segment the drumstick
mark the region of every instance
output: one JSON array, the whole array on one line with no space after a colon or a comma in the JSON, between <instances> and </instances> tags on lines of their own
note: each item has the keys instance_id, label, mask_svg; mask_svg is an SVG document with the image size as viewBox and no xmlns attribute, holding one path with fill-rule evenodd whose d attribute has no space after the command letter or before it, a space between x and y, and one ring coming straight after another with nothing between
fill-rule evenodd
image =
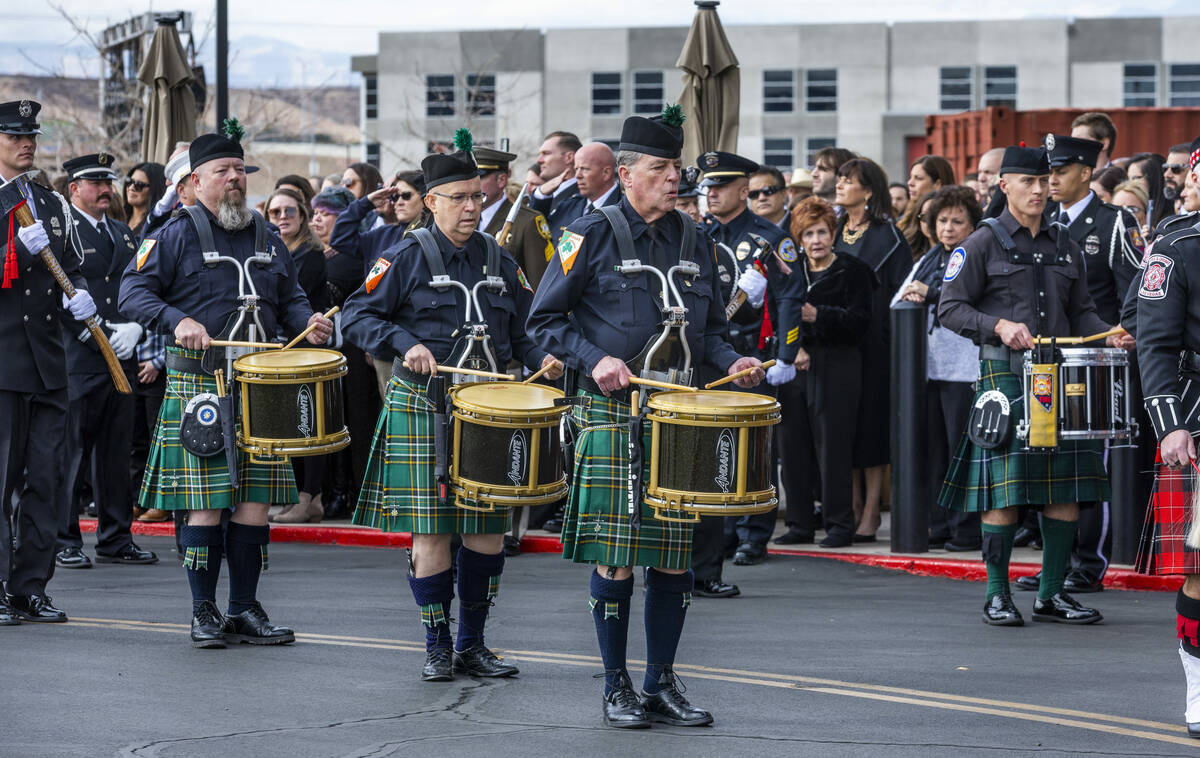
<instances>
[{"instance_id":1,"label":"drumstick","mask_svg":"<svg viewBox=\"0 0 1200 758\"><path fill-rule=\"evenodd\" d=\"M636 384L669 390L673 390L694 391L692 387L636 377L629 377L629 383Z\"/></svg>"},{"instance_id":2,"label":"drumstick","mask_svg":"<svg viewBox=\"0 0 1200 758\"><path fill-rule=\"evenodd\" d=\"M522 383L531 383L553 369L562 366L561 362L556 360L543 367L523 381Z\"/></svg>"},{"instance_id":3,"label":"drumstick","mask_svg":"<svg viewBox=\"0 0 1200 758\"><path fill-rule=\"evenodd\" d=\"M316 328L317 324L313 323L282 348L284 350L292 348L298 343L309 335ZM340 306L335 306L322 315L328 320L340 310Z\"/></svg>"},{"instance_id":4,"label":"drumstick","mask_svg":"<svg viewBox=\"0 0 1200 758\"><path fill-rule=\"evenodd\" d=\"M1106 331L1088 336L1082 337L1067 337L1059 338L1037 337L1033 340L1035 344L1049 344L1052 340L1058 344L1080 344L1094 341L1126 333L1126 330L1122 327L1118 326Z\"/></svg>"},{"instance_id":5,"label":"drumstick","mask_svg":"<svg viewBox=\"0 0 1200 758\"><path fill-rule=\"evenodd\" d=\"M776 359L772 359L758 366L745 369L704 385L706 390L729 383L752 373L757 369L762 368L764 371L776 364Z\"/></svg>"},{"instance_id":6,"label":"drumstick","mask_svg":"<svg viewBox=\"0 0 1200 758\"><path fill-rule=\"evenodd\" d=\"M210 346L221 347L241 347L271 349L278 349L283 347L283 345L276 343L251 342L231 340L210 340Z\"/></svg>"},{"instance_id":7,"label":"drumstick","mask_svg":"<svg viewBox=\"0 0 1200 758\"><path fill-rule=\"evenodd\" d=\"M451 374L455 373L459 374L489 378L500 380L512 380L513 376L509 374L504 374L450 366L436 365L437 371L444 373ZM404 361L403 366L412 370L408 363Z\"/></svg>"}]
</instances>

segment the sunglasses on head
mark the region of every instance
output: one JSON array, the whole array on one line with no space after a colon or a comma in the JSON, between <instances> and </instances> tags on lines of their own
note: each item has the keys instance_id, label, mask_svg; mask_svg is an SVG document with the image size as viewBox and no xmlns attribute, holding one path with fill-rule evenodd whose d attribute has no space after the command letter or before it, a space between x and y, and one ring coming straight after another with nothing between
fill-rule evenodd
<instances>
[{"instance_id":1,"label":"sunglasses on head","mask_svg":"<svg viewBox=\"0 0 1200 758\"><path fill-rule=\"evenodd\" d=\"M772 186L764 188L750 191L748 193L749 199L754 200L758 199L760 196L767 197L773 196L784 189L782 186Z\"/></svg>"},{"instance_id":2,"label":"sunglasses on head","mask_svg":"<svg viewBox=\"0 0 1200 758\"><path fill-rule=\"evenodd\" d=\"M128 185L130 189L137 191L141 191L145 190L149 188L150 184L146 182L136 181L131 181Z\"/></svg>"}]
</instances>

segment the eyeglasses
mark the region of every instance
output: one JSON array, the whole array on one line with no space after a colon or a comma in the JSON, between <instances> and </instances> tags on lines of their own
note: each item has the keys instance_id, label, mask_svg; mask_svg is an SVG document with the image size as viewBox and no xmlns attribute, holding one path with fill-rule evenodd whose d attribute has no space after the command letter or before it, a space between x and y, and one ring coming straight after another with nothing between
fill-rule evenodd
<instances>
[{"instance_id":1,"label":"eyeglasses","mask_svg":"<svg viewBox=\"0 0 1200 758\"><path fill-rule=\"evenodd\" d=\"M1163 172L1165 173L1182 174L1187 172L1189 168L1188 164L1174 163L1168 163L1163 165Z\"/></svg>"},{"instance_id":2,"label":"eyeglasses","mask_svg":"<svg viewBox=\"0 0 1200 758\"><path fill-rule=\"evenodd\" d=\"M749 199L754 200L758 199L760 196L767 197L773 196L784 189L782 186L772 186L756 190L752 190L748 192Z\"/></svg>"},{"instance_id":3,"label":"eyeglasses","mask_svg":"<svg viewBox=\"0 0 1200 758\"><path fill-rule=\"evenodd\" d=\"M1139 206L1132 205L1130 206L1124 206L1124 209L1136 215L1140 215L1145 213L1146 209Z\"/></svg>"},{"instance_id":4,"label":"eyeglasses","mask_svg":"<svg viewBox=\"0 0 1200 758\"><path fill-rule=\"evenodd\" d=\"M284 218L295 218L298 214L298 209L294 206L285 206L287 207L269 208L268 213L269 217L273 219Z\"/></svg>"},{"instance_id":5,"label":"eyeglasses","mask_svg":"<svg viewBox=\"0 0 1200 758\"><path fill-rule=\"evenodd\" d=\"M360 181L356 178L352 177L353 178L347 178L342 180L341 185L348 188L355 185Z\"/></svg>"},{"instance_id":6,"label":"eyeglasses","mask_svg":"<svg viewBox=\"0 0 1200 758\"><path fill-rule=\"evenodd\" d=\"M128 186L130 190L131 189L137 191L143 191L149 188L150 184L146 182L136 181L131 181Z\"/></svg>"},{"instance_id":7,"label":"eyeglasses","mask_svg":"<svg viewBox=\"0 0 1200 758\"><path fill-rule=\"evenodd\" d=\"M469 199L478 205L482 205L488 196L483 192L472 193L458 193L451 195L435 192L428 193L448 199L452 205L459 206L465 204Z\"/></svg>"}]
</instances>

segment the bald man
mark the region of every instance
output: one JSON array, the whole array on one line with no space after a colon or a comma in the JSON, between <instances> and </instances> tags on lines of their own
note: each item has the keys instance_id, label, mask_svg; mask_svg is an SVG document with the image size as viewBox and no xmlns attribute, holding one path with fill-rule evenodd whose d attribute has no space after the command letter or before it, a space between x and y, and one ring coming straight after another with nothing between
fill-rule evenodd
<instances>
[{"instance_id":1,"label":"bald man","mask_svg":"<svg viewBox=\"0 0 1200 758\"><path fill-rule=\"evenodd\" d=\"M616 181L616 160L615 155L609 146L600 142L592 142L577 150L575 157L575 173L580 195L587 201L581 208L581 215L591 212L595 208L613 204L620 200L620 193Z\"/></svg>"}]
</instances>

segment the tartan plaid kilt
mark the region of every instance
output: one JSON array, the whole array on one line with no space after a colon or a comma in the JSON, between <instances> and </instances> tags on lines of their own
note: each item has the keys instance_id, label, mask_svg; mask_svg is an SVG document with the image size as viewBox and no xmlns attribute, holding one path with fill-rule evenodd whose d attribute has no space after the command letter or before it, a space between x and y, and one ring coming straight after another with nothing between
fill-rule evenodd
<instances>
[{"instance_id":1,"label":"tartan plaid kilt","mask_svg":"<svg viewBox=\"0 0 1200 758\"><path fill-rule=\"evenodd\" d=\"M489 513L476 512L457 507L454 494L447 487L447 499L444 504L439 501L434 474L435 455L432 404L426 399L423 387L391 377L388 387L387 398L376 425L370 454L352 523L380 529L385 532L410 532L420 534L503 534L511 529L511 507L499 506Z\"/></svg>"},{"instance_id":2,"label":"tartan plaid kilt","mask_svg":"<svg viewBox=\"0 0 1200 758\"><path fill-rule=\"evenodd\" d=\"M1158 575L1177 575L1200 574L1200 550L1186 545L1185 538L1195 519L1192 501L1197 485L1197 475L1191 467L1174 469L1162 464L1160 459L1156 459L1157 473L1147 512L1135 567L1139 573Z\"/></svg>"},{"instance_id":3,"label":"tartan plaid kilt","mask_svg":"<svg viewBox=\"0 0 1200 758\"><path fill-rule=\"evenodd\" d=\"M973 445L965 431L948 469L938 500L941 507L960 512L977 512L1020 506L1041 506L1060 503L1106 501L1110 496L1109 484L1104 466L1102 441L1061 441L1054 451L1027 450L1013 432L1007 447L987 450ZM1021 378L1012 373L1006 361L982 360L975 398L992 388L1002 391L1010 401L1013 426L1024 416Z\"/></svg>"},{"instance_id":4,"label":"tartan plaid kilt","mask_svg":"<svg viewBox=\"0 0 1200 758\"><path fill-rule=\"evenodd\" d=\"M240 485L235 493L232 489L224 452L210 457L199 457L183 449L179 437L179 426L185 406L192 397L203 392L216 393L216 383L213 377L168 369L166 388L141 488L140 505L144 509L157 508L165 511L184 510L202 510L230 508L241 502L253 502L273 505L295 503L298 499L292 467L286 459L274 464L251 463L249 454L238 449L237 456ZM171 352L198 360L203 352L169 348ZM235 429L240 429L240 419L235 419Z\"/></svg>"},{"instance_id":5,"label":"tartan plaid kilt","mask_svg":"<svg viewBox=\"0 0 1200 758\"><path fill-rule=\"evenodd\" d=\"M628 429L625 425L630 419L630 406L599 394L581 391L579 395L591 398L591 408L572 407L573 420L580 431L575 448L575 464L561 538L564 545L563 557L578 563L590 563L608 566L642 566L671 569L688 569L691 565L692 525L658 520L651 509L641 503L641 527L635 532L630 525L626 498ZM644 447L647 458L643 472L644 482L649 480L650 425L647 421L644 431Z\"/></svg>"}]
</instances>

